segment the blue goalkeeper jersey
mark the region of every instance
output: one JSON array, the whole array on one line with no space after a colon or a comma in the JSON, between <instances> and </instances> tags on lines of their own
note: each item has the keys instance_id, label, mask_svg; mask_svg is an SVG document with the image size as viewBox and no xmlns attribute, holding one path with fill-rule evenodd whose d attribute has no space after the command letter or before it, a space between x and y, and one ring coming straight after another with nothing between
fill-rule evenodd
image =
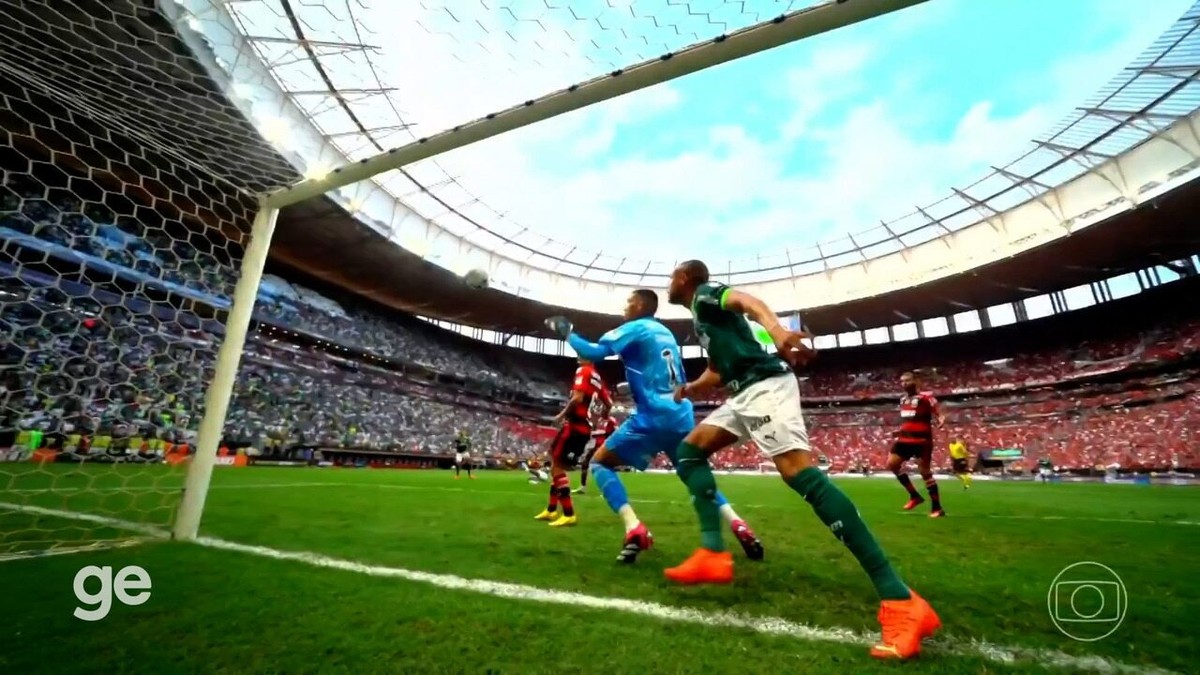
<instances>
[{"instance_id":1,"label":"blue goalkeeper jersey","mask_svg":"<svg viewBox=\"0 0 1200 675\"><path fill-rule=\"evenodd\" d=\"M675 389L686 382L680 348L670 330L655 318L642 318L629 321L603 335L598 346L620 357L625 367L627 380L637 409L629 421L634 427L646 429L674 429L683 425L692 425L694 418L693 407L691 401L674 402Z\"/></svg>"}]
</instances>

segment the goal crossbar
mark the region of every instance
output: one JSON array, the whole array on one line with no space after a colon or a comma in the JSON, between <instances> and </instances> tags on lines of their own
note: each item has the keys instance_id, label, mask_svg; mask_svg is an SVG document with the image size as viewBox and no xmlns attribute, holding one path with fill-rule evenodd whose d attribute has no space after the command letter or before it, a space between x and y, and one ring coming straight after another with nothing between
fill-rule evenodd
<instances>
[{"instance_id":1,"label":"goal crossbar","mask_svg":"<svg viewBox=\"0 0 1200 675\"><path fill-rule=\"evenodd\" d=\"M265 207L278 209L316 197L330 191L509 131L724 63L919 4L928 0L829 0L824 3L785 14L769 20L592 79L454 127L436 134L336 169L324 176L306 179L267 195Z\"/></svg>"}]
</instances>

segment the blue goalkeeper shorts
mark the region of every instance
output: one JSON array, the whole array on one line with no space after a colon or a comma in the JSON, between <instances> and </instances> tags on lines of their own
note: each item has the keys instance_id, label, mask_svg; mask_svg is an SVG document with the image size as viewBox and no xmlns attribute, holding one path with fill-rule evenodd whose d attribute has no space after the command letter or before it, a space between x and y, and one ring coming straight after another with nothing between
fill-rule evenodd
<instances>
[{"instance_id":1,"label":"blue goalkeeper shorts","mask_svg":"<svg viewBox=\"0 0 1200 675\"><path fill-rule=\"evenodd\" d=\"M679 445L695 425L690 419L683 423L677 423L665 428L659 428L638 424L631 424L632 417L623 423L604 443L605 450L619 458L622 464L643 472L660 452L666 454L674 466L676 462L676 452Z\"/></svg>"}]
</instances>

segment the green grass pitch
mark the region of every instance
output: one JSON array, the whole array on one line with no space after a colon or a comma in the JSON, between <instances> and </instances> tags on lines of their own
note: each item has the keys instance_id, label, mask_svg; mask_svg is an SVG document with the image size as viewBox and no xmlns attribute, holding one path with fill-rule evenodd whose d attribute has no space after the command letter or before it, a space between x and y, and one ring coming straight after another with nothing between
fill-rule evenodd
<instances>
[{"instance_id":1,"label":"green grass pitch","mask_svg":"<svg viewBox=\"0 0 1200 675\"><path fill-rule=\"evenodd\" d=\"M478 480L454 480L449 472L250 468L216 470L202 529L203 536L285 552L308 552L345 562L322 567L305 560L171 542L0 563L0 672L678 673L1042 672L1066 669L1196 672L1195 625L1200 616L1200 495L1195 488L978 482L967 493L953 480L941 481L948 518L929 520L927 504L911 514L899 510L905 494L893 480L838 479L908 581L932 603L944 619L942 633L916 663L873 663L862 643L877 630L875 597L863 572L802 501L776 478L718 475L722 488L768 547L765 562L738 560L736 582L725 588L676 588L663 581L662 568L680 562L697 543L696 525L682 485L669 475L623 475L632 498L658 545L631 567L615 563L622 527L597 493L577 496L578 527L554 530L531 518L544 504L546 487L528 485L522 473L480 472ZM68 471L50 467L0 481L0 502L163 522L182 474L159 468L105 467ZM1048 614L1048 590L1061 569L1078 561L1097 561L1117 572L1127 592L1127 611L1118 629L1102 640L1082 643L1062 635ZM115 604L106 619L90 623L74 618L73 577L83 565L144 567L153 578L152 598L138 607ZM106 527L0 508L0 542L87 539ZM641 601L606 607L606 599Z\"/></svg>"}]
</instances>

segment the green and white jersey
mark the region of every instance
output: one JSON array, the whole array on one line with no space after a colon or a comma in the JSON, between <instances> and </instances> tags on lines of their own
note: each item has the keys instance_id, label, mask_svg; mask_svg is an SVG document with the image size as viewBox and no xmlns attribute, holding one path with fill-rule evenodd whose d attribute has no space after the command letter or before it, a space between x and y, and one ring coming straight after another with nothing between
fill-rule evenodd
<instances>
[{"instance_id":1,"label":"green and white jersey","mask_svg":"<svg viewBox=\"0 0 1200 675\"><path fill-rule=\"evenodd\" d=\"M701 345L708 353L712 367L721 377L730 394L735 395L754 383L789 372L787 363L772 350L768 352L761 341L763 330L758 326L758 334L745 315L725 309L725 300L731 289L722 283L709 281L697 288L691 307L695 329ZM770 337L766 336L767 344L771 343Z\"/></svg>"}]
</instances>

